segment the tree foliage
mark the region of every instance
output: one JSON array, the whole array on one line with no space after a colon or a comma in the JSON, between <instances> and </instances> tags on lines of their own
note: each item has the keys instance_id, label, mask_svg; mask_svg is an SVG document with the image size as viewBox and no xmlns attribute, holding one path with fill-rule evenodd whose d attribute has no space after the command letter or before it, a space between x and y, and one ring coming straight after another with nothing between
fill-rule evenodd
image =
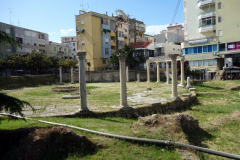
<instances>
[{"instance_id":1,"label":"tree foliage","mask_svg":"<svg viewBox=\"0 0 240 160\"><path fill-rule=\"evenodd\" d=\"M8 68L15 69L17 69L25 66L26 58L22 56L24 55L19 55L16 53L12 53L14 54L10 54L8 57L7 64Z\"/></svg>"},{"instance_id":2,"label":"tree foliage","mask_svg":"<svg viewBox=\"0 0 240 160\"><path fill-rule=\"evenodd\" d=\"M189 76L193 77L193 81L196 77L197 78L201 75L201 71L196 69L197 70L191 70L189 64L188 60L187 62L186 60L184 63L184 72L186 77L191 77Z\"/></svg>"},{"instance_id":3,"label":"tree foliage","mask_svg":"<svg viewBox=\"0 0 240 160\"><path fill-rule=\"evenodd\" d=\"M22 112L22 108L25 108L23 107L27 106L31 107L34 112L35 110L28 102L24 101L21 100L14 97L13 97L0 93L0 112L4 111L9 114L18 114L22 117L24 117L24 114ZM13 117L8 117L11 118L15 118Z\"/></svg>"},{"instance_id":4,"label":"tree foliage","mask_svg":"<svg viewBox=\"0 0 240 160\"><path fill-rule=\"evenodd\" d=\"M17 41L13 38L7 35L8 34L0 30L0 48L4 45L12 45L16 47L17 49L18 47L21 48L22 47L18 41ZM2 54L0 49L0 51L1 56Z\"/></svg>"},{"instance_id":5,"label":"tree foliage","mask_svg":"<svg viewBox=\"0 0 240 160\"><path fill-rule=\"evenodd\" d=\"M128 53L127 54L126 64L131 68L138 68L139 64L144 63L145 61L145 60L144 56L140 55L135 55L137 56L133 57L133 54L135 50L135 48L133 48L129 47L126 43L123 48L117 51L118 52L113 54L112 55L110 59L110 63L115 65L119 65L119 61L117 55L117 53Z\"/></svg>"}]
</instances>

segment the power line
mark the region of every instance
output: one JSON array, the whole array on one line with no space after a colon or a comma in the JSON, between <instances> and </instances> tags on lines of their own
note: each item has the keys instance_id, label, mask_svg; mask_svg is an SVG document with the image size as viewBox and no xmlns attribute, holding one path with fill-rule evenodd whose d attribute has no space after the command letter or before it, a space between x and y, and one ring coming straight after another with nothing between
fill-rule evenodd
<instances>
[{"instance_id":1,"label":"power line","mask_svg":"<svg viewBox=\"0 0 240 160\"><path fill-rule=\"evenodd\" d=\"M174 13L171 23L172 25L174 23L177 13L181 0L178 0L176 8L174 12Z\"/></svg>"}]
</instances>

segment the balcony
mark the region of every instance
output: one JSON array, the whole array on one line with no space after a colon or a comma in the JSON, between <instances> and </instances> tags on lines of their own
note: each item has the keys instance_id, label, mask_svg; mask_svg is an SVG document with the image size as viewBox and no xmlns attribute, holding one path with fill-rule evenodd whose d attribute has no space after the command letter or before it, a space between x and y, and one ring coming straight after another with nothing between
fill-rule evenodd
<instances>
[{"instance_id":1,"label":"balcony","mask_svg":"<svg viewBox=\"0 0 240 160\"><path fill-rule=\"evenodd\" d=\"M198 7L200 8L211 5L211 4L215 4L215 0L199 0L198 3Z\"/></svg>"},{"instance_id":2,"label":"balcony","mask_svg":"<svg viewBox=\"0 0 240 160\"><path fill-rule=\"evenodd\" d=\"M115 33L112 29L111 31L111 37L116 37L116 31Z\"/></svg>"},{"instance_id":3,"label":"balcony","mask_svg":"<svg viewBox=\"0 0 240 160\"><path fill-rule=\"evenodd\" d=\"M212 17L216 16L215 10L211 10L209 11L200 13L198 17L199 20L203 18Z\"/></svg>"},{"instance_id":4,"label":"balcony","mask_svg":"<svg viewBox=\"0 0 240 160\"><path fill-rule=\"evenodd\" d=\"M141 37L137 35L136 38L138 39L142 38Z\"/></svg>"},{"instance_id":5,"label":"balcony","mask_svg":"<svg viewBox=\"0 0 240 160\"><path fill-rule=\"evenodd\" d=\"M123 28L118 27L117 30L123 32L125 32L125 29Z\"/></svg>"},{"instance_id":6,"label":"balcony","mask_svg":"<svg viewBox=\"0 0 240 160\"><path fill-rule=\"evenodd\" d=\"M199 33L206 32L211 32L215 30L216 30L216 26L215 23L210 24L204 25L199 27Z\"/></svg>"},{"instance_id":7,"label":"balcony","mask_svg":"<svg viewBox=\"0 0 240 160\"><path fill-rule=\"evenodd\" d=\"M116 44L115 40L111 40L111 46L116 46Z\"/></svg>"}]
</instances>

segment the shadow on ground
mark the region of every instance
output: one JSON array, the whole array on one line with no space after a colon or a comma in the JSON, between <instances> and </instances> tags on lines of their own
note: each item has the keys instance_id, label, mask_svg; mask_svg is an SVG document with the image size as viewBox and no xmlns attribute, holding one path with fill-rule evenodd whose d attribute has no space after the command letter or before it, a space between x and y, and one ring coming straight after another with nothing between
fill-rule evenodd
<instances>
[{"instance_id":1,"label":"shadow on ground","mask_svg":"<svg viewBox=\"0 0 240 160\"><path fill-rule=\"evenodd\" d=\"M35 127L33 128L22 128L14 130L0 130L0 142L1 140L0 150L1 160L10 159L32 159L36 160L47 159L57 159L61 160L66 158L70 155L75 155L78 157L82 157L96 153L97 149L97 146L87 138L83 136L78 135L69 128L61 127L47 127L41 128Z\"/></svg>"}]
</instances>

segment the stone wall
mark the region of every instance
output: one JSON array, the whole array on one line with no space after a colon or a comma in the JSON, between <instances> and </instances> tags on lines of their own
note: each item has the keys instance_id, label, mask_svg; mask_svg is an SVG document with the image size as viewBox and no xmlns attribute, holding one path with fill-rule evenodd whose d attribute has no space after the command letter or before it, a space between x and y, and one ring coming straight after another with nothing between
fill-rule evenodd
<instances>
[{"instance_id":1,"label":"stone wall","mask_svg":"<svg viewBox=\"0 0 240 160\"><path fill-rule=\"evenodd\" d=\"M115 70L113 71L96 71L86 72L86 82L118 82L120 81L119 70ZM137 79L137 73L139 72L140 76L140 80L145 81L143 80L147 80L147 71L133 71L129 71L129 80L132 81L136 81ZM70 73L63 73L63 81L68 82L72 81L71 80L71 78ZM79 76L78 72L74 72L74 81L77 82L79 81ZM157 73L155 72L151 72L151 79L157 79ZM165 72L161 72L160 76L162 77L160 78L165 78Z\"/></svg>"}]
</instances>

